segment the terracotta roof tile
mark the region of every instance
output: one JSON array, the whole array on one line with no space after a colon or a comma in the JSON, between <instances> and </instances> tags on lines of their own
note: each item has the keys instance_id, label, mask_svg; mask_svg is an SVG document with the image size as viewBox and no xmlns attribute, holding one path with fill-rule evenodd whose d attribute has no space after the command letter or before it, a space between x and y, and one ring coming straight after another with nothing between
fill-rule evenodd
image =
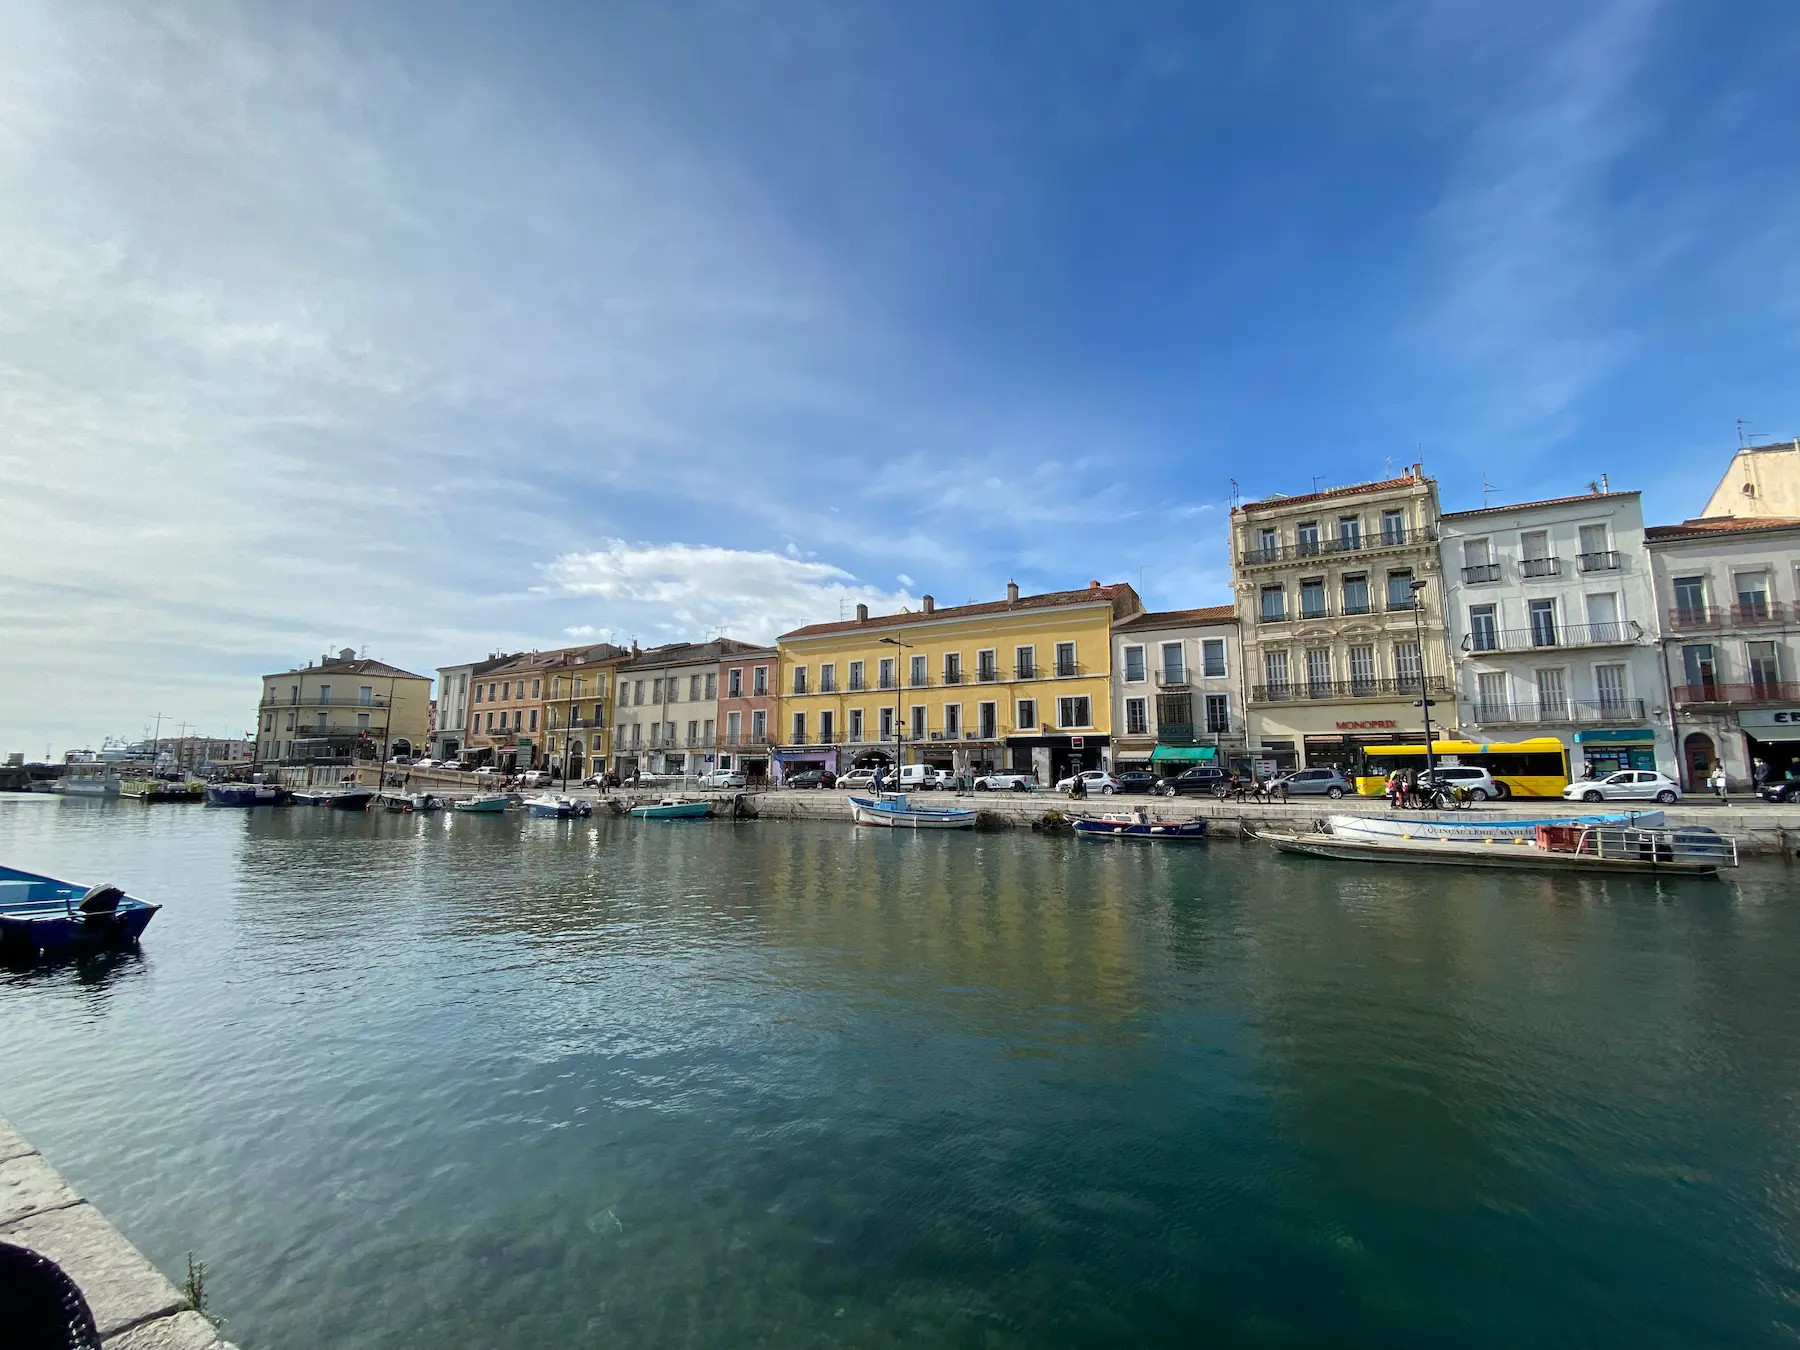
<instances>
[{"instance_id":1,"label":"terracotta roof tile","mask_svg":"<svg viewBox=\"0 0 1800 1350\"><path fill-rule=\"evenodd\" d=\"M1560 504L1639 496L1636 490L1593 492L1505 505L1493 506L1441 513L1441 519L1453 519Z\"/></svg>"},{"instance_id":2,"label":"terracotta roof tile","mask_svg":"<svg viewBox=\"0 0 1800 1350\"><path fill-rule=\"evenodd\" d=\"M429 680L429 676L418 675L377 660L368 659L339 660L335 659L302 668L298 668L262 677L265 678L281 678L289 676L327 674L348 674Z\"/></svg>"},{"instance_id":3,"label":"terracotta roof tile","mask_svg":"<svg viewBox=\"0 0 1800 1350\"><path fill-rule=\"evenodd\" d=\"M1693 519L1677 525L1649 526L1644 533L1647 541L1708 537L1714 535L1783 530L1800 527L1800 519L1767 517L1763 518L1712 517Z\"/></svg>"},{"instance_id":4,"label":"terracotta roof tile","mask_svg":"<svg viewBox=\"0 0 1800 1350\"><path fill-rule=\"evenodd\" d=\"M870 617L867 621L851 620L809 625L781 635L779 641L953 619L1037 609L1102 602L1115 603L1120 597L1129 596L1135 601L1135 593L1127 583L1107 585L1021 597L1015 602L1001 600L934 609L930 614L919 611Z\"/></svg>"},{"instance_id":5,"label":"terracotta roof tile","mask_svg":"<svg viewBox=\"0 0 1800 1350\"><path fill-rule=\"evenodd\" d=\"M1146 612L1121 622L1118 627L1160 627L1213 622L1236 621L1236 613L1233 604L1221 605L1170 611Z\"/></svg>"},{"instance_id":6,"label":"terracotta roof tile","mask_svg":"<svg viewBox=\"0 0 1800 1350\"><path fill-rule=\"evenodd\" d=\"M1233 510L1233 514L1248 513L1260 508L1286 507L1313 501L1414 486L1435 481L1428 477L1416 478L1404 476L1399 478L1347 485L1306 494L1272 497L1245 503Z\"/></svg>"}]
</instances>

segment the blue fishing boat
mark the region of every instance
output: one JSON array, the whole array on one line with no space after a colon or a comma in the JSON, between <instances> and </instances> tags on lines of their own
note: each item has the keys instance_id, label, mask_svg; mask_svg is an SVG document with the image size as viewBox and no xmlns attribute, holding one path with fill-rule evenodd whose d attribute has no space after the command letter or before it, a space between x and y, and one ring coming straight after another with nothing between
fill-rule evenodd
<instances>
[{"instance_id":1,"label":"blue fishing boat","mask_svg":"<svg viewBox=\"0 0 1800 1350\"><path fill-rule=\"evenodd\" d=\"M249 807L287 804L290 799L288 790L276 784L256 783L212 783L206 787L206 805L220 807Z\"/></svg>"},{"instance_id":2,"label":"blue fishing boat","mask_svg":"<svg viewBox=\"0 0 1800 1350\"><path fill-rule=\"evenodd\" d=\"M973 827L977 812L971 808L924 807L912 805L907 794L892 794L876 798L850 797L849 801L853 823L889 828L932 829L964 829Z\"/></svg>"},{"instance_id":3,"label":"blue fishing boat","mask_svg":"<svg viewBox=\"0 0 1800 1350\"><path fill-rule=\"evenodd\" d=\"M457 812L468 813L501 814L515 804L515 799L511 794L501 793L479 793L470 797L453 801L453 809Z\"/></svg>"},{"instance_id":4,"label":"blue fishing boat","mask_svg":"<svg viewBox=\"0 0 1800 1350\"><path fill-rule=\"evenodd\" d=\"M629 814L640 819L659 820L698 819L708 817L711 805L705 800L690 801L674 798L666 798L657 804L632 807Z\"/></svg>"},{"instance_id":5,"label":"blue fishing boat","mask_svg":"<svg viewBox=\"0 0 1800 1350\"><path fill-rule=\"evenodd\" d=\"M160 907L128 896L115 886L103 885L88 888L17 869L0 867L0 949L12 955L28 958L40 952L52 953L135 943Z\"/></svg>"},{"instance_id":6,"label":"blue fishing boat","mask_svg":"<svg viewBox=\"0 0 1800 1350\"><path fill-rule=\"evenodd\" d=\"M1085 838L1148 842L1187 842L1204 841L1207 836L1207 822L1203 819L1182 821L1154 819L1142 808L1132 811L1108 813L1095 817L1076 818L1071 822L1077 835Z\"/></svg>"},{"instance_id":7,"label":"blue fishing boat","mask_svg":"<svg viewBox=\"0 0 1800 1350\"><path fill-rule=\"evenodd\" d=\"M531 816L562 819L587 817L592 815L592 804L585 799L553 795L545 795L526 800L526 809Z\"/></svg>"}]
</instances>

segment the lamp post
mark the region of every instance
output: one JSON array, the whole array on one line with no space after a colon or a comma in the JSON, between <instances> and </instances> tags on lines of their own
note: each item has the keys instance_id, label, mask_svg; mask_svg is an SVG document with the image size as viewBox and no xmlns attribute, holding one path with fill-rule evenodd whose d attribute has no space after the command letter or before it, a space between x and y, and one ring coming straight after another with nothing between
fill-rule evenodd
<instances>
[{"instance_id":1,"label":"lamp post","mask_svg":"<svg viewBox=\"0 0 1800 1350\"><path fill-rule=\"evenodd\" d=\"M898 650L895 658L895 710L894 723L896 750L895 755L895 780L898 788L902 761L901 702L901 686ZM911 645L891 636L880 639L881 645L893 645L896 649L906 649Z\"/></svg>"},{"instance_id":2,"label":"lamp post","mask_svg":"<svg viewBox=\"0 0 1800 1350\"><path fill-rule=\"evenodd\" d=\"M1424 720L1425 750L1428 774L1435 775L1435 760L1429 709L1432 705L1427 692L1421 610L1421 596L1428 583L1422 579L1415 579L1410 582L1415 623L1416 641L1419 657L1419 699L1416 705L1422 709Z\"/></svg>"}]
</instances>

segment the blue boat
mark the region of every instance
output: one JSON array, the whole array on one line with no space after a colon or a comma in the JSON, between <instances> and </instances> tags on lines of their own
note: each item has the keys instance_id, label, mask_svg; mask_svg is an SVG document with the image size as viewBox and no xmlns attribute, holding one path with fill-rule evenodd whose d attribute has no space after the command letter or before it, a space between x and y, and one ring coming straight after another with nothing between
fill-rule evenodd
<instances>
[{"instance_id":1,"label":"blue boat","mask_svg":"<svg viewBox=\"0 0 1800 1350\"><path fill-rule=\"evenodd\" d=\"M965 829L974 827L977 812L971 808L949 808L914 806L906 794L894 794L872 799L852 796L849 800L853 823L891 828L930 829Z\"/></svg>"},{"instance_id":2,"label":"blue boat","mask_svg":"<svg viewBox=\"0 0 1800 1350\"><path fill-rule=\"evenodd\" d=\"M40 952L53 953L135 944L160 906L128 897L117 886L103 885L88 888L17 869L0 867L0 952L28 959Z\"/></svg>"},{"instance_id":3,"label":"blue boat","mask_svg":"<svg viewBox=\"0 0 1800 1350\"><path fill-rule=\"evenodd\" d=\"M1161 820L1150 817L1146 811L1140 810L1110 813L1095 817L1076 818L1072 822L1075 832L1083 838L1151 842L1186 842L1205 841L1208 824L1204 818L1186 821Z\"/></svg>"},{"instance_id":4,"label":"blue boat","mask_svg":"<svg viewBox=\"0 0 1800 1350\"><path fill-rule=\"evenodd\" d=\"M657 820L696 819L708 817L711 804L705 800L687 801L668 797L657 804L632 807L629 813L635 818Z\"/></svg>"},{"instance_id":5,"label":"blue boat","mask_svg":"<svg viewBox=\"0 0 1800 1350\"><path fill-rule=\"evenodd\" d=\"M290 799L289 790L274 784L240 783L216 783L206 785L206 805L221 807L249 807L287 804Z\"/></svg>"},{"instance_id":6,"label":"blue boat","mask_svg":"<svg viewBox=\"0 0 1800 1350\"><path fill-rule=\"evenodd\" d=\"M589 817L592 813L592 804L585 799L548 795L527 799L526 808L530 816L564 819Z\"/></svg>"}]
</instances>

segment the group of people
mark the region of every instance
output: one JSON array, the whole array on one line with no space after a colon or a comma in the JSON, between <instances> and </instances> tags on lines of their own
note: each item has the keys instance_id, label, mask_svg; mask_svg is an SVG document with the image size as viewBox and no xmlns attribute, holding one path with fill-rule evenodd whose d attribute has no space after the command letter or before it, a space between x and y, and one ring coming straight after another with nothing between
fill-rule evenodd
<instances>
[{"instance_id":1,"label":"group of people","mask_svg":"<svg viewBox=\"0 0 1800 1350\"><path fill-rule=\"evenodd\" d=\"M1391 809L1427 808L1433 805L1442 789L1420 784L1417 770L1402 766L1391 771L1386 780L1384 791Z\"/></svg>"}]
</instances>

